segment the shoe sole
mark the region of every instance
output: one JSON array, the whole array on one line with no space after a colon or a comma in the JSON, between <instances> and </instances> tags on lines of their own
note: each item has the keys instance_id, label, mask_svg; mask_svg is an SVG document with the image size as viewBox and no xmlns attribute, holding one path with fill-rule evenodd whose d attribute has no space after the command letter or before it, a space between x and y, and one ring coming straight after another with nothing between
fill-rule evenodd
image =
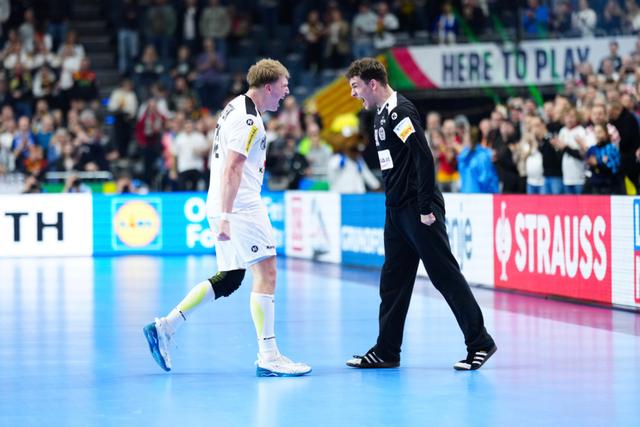
<instances>
[{"instance_id":1,"label":"shoe sole","mask_svg":"<svg viewBox=\"0 0 640 427\"><path fill-rule=\"evenodd\" d=\"M396 368L400 366L400 362L387 362L375 364L370 364L368 363L364 365L360 364L352 364L348 362L345 364L350 367L361 369L377 369Z\"/></svg>"},{"instance_id":2,"label":"shoe sole","mask_svg":"<svg viewBox=\"0 0 640 427\"><path fill-rule=\"evenodd\" d=\"M161 356L158 344L158 338L156 329L153 324L149 324L143 328L144 335L148 343L150 351L154 360L164 371L169 372L171 369L167 367L165 362L162 356Z\"/></svg>"},{"instance_id":3,"label":"shoe sole","mask_svg":"<svg viewBox=\"0 0 640 427\"><path fill-rule=\"evenodd\" d=\"M487 355L482 363L478 365L472 365L472 367L468 369L462 367L458 367L454 365L454 369L460 371L467 371L476 370L483 366L489 359L497 350L497 346L494 345L487 353Z\"/></svg>"},{"instance_id":4,"label":"shoe sole","mask_svg":"<svg viewBox=\"0 0 640 427\"><path fill-rule=\"evenodd\" d=\"M306 375L313 371L311 370L301 373L283 373L272 371L264 368L256 367L256 376L259 377L297 377Z\"/></svg>"}]
</instances>

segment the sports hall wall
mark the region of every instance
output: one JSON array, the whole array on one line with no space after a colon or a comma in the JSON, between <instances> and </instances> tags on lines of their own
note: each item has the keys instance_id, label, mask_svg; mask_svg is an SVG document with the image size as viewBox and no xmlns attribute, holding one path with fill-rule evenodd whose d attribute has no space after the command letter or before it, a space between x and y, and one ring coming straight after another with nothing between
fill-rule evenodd
<instances>
[{"instance_id":1,"label":"sports hall wall","mask_svg":"<svg viewBox=\"0 0 640 427\"><path fill-rule=\"evenodd\" d=\"M640 308L640 198L616 196L516 196L446 194L448 230L453 252L469 282L485 286L559 296L620 306ZM214 241L206 219L204 194L196 193L159 194L115 196L83 194L60 194L0 196L0 257L73 256L136 254L204 254L213 252ZM275 230L279 254L318 261L379 268L384 260L383 226L384 222L384 198L383 194L345 195L323 192L288 192L263 194Z\"/></svg>"}]
</instances>

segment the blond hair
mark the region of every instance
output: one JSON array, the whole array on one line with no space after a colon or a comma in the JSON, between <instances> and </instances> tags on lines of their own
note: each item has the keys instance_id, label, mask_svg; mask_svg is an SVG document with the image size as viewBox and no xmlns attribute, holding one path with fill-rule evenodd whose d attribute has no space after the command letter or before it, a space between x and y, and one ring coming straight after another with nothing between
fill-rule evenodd
<instances>
[{"instance_id":1,"label":"blond hair","mask_svg":"<svg viewBox=\"0 0 640 427\"><path fill-rule=\"evenodd\" d=\"M282 63L277 60L266 58L268 59L263 59L251 66L247 74L246 80L250 87L254 88L258 88L270 83L274 83L281 77L290 78L289 73L286 67Z\"/></svg>"}]
</instances>

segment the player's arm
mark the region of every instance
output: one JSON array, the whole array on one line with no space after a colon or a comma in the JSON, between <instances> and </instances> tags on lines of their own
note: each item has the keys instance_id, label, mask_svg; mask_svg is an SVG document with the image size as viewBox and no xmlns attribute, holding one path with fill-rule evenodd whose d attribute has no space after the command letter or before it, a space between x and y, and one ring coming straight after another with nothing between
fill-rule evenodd
<instances>
[{"instance_id":1,"label":"player's arm","mask_svg":"<svg viewBox=\"0 0 640 427\"><path fill-rule=\"evenodd\" d=\"M434 196L435 188L435 169L433 156L427 142L417 116L412 112L396 109L398 116L397 121L394 122L394 132L403 143L405 143L410 151L417 177L418 205L421 216L421 221L427 225L431 225L435 220L431 204Z\"/></svg>"}]
</instances>

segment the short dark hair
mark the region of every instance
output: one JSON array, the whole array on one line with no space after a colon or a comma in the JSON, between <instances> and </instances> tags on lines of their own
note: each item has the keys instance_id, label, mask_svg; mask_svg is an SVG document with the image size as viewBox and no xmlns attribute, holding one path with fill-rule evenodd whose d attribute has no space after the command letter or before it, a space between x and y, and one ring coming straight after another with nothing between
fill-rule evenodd
<instances>
[{"instance_id":1,"label":"short dark hair","mask_svg":"<svg viewBox=\"0 0 640 427\"><path fill-rule=\"evenodd\" d=\"M374 58L362 58L352 62L346 74L346 78L350 79L354 77L359 77L367 83L372 80L376 80L386 87L388 84L388 75L385 67L381 62Z\"/></svg>"}]
</instances>

